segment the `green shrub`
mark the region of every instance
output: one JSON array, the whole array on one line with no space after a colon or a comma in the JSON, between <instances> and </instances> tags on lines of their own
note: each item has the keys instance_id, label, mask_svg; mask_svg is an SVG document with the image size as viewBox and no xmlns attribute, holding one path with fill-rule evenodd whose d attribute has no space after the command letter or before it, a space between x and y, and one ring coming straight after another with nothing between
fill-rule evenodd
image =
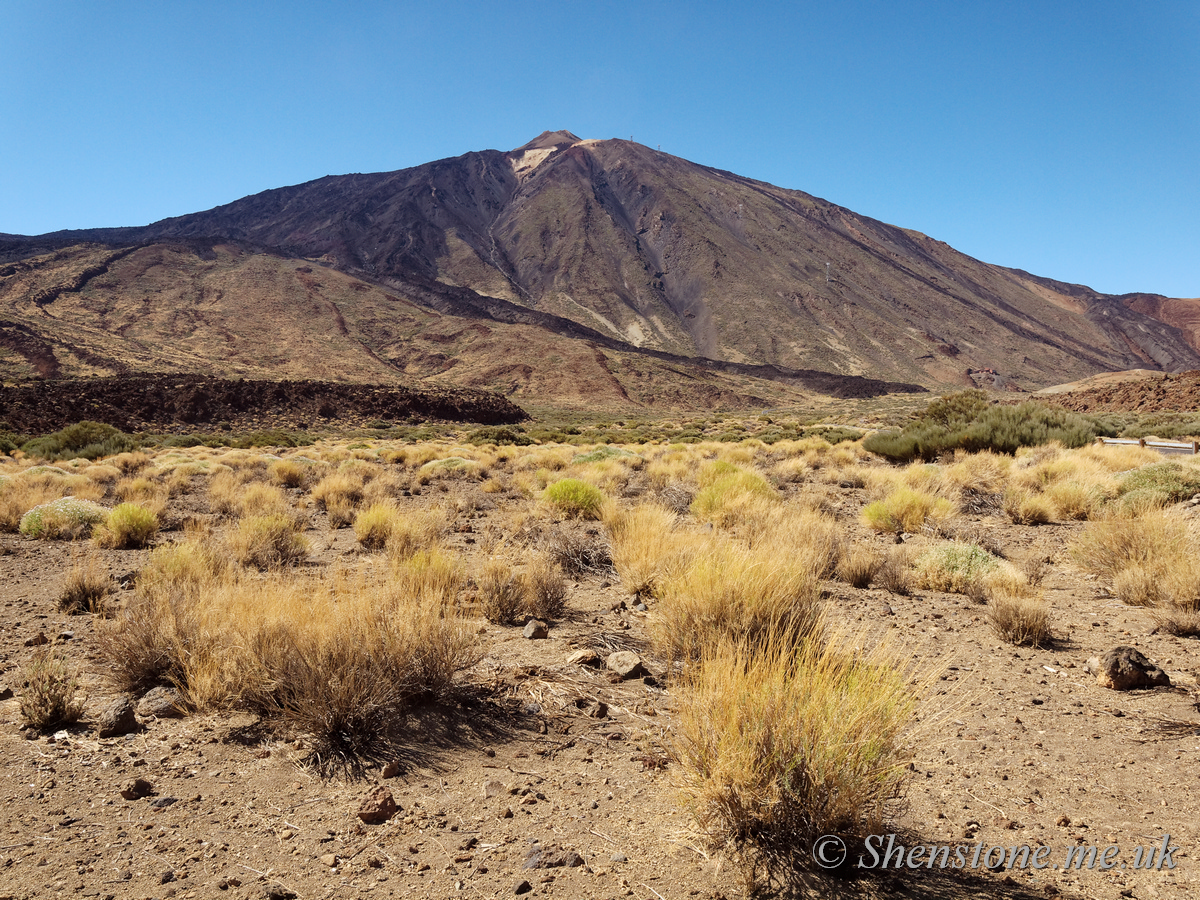
<instances>
[{"instance_id":1,"label":"green shrub","mask_svg":"<svg viewBox=\"0 0 1200 900\"><path fill-rule=\"evenodd\" d=\"M637 455L622 448L605 445L597 448L587 453L577 455L571 459L572 464L581 464L594 463L613 458L632 457Z\"/></svg>"},{"instance_id":2,"label":"green shrub","mask_svg":"<svg viewBox=\"0 0 1200 900\"><path fill-rule=\"evenodd\" d=\"M829 444L834 445L844 442L850 442L855 441L863 437L863 432L853 428L841 426L817 426L803 429L802 437L818 437L826 440Z\"/></svg>"},{"instance_id":3,"label":"green shrub","mask_svg":"<svg viewBox=\"0 0 1200 900\"><path fill-rule=\"evenodd\" d=\"M933 460L943 454L959 448L974 452L985 450L1011 454L1021 447L1042 445L1057 441L1070 448L1083 446L1099 435L1112 436L1116 432L1099 420L1030 400L1014 406L990 405L983 391L971 390L939 398L902 429L877 432L864 440L863 445L868 451L899 461L909 461L915 458Z\"/></svg>"},{"instance_id":4,"label":"green shrub","mask_svg":"<svg viewBox=\"0 0 1200 900\"><path fill-rule=\"evenodd\" d=\"M533 440L519 429L515 429L503 426L487 426L475 430L468 438L468 442L474 445L481 445L488 444L526 446L533 444Z\"/></svg>"},{"instance_id":5,"label":"green shrub","mask_svg":"<svg viewBox=\"0 0 1200 900\"><path fill-rule=\"evenodd\" d=\"M1192 468L1186 468L1177 462L1166 461L1131 470L1121 475L1119 490L1121 497L1132 505L1165 506L1180 502L1200 492L1200 472Z\"/></svg>"},{"instance_id":6,"label":"green shrub","mask_svg":"<svg viewBox=\"0 0 1200 900\"><path fill-rule=\"evenodd\" d=\"M134 450L139 445L135 439L110 425L89 421L82 421L56 432L26 441L21 448L28 456L52 460L82 458L90 460Z\"/></svg>"},{"instance_id":7,"label":"green shrub","mask_svg":"<svg viewBox=\"0 0 1200 900\"><path fill-rule=\"evenodd\" d=\"M998 566L998 560L979 545L970 543L952 542L930 549L916 560L916 574L919 586L926 589L957 593L964 593L970 585Z\"/></svg>"},{"instance_id":8,"label":"green shrub","mask_svg":"<svg viewBox=\"0 0 1200 900\"><path fill-rule=\"evenodd\" d=\"M567 478L556 482L548 486L543 495L544 499L557 509L572 518L598 519L605 500L603 492L592 484L573 478Z\"/></svg>"},{"instance_id":9,"label":"green shrub","mask_svg":"<svg viewBox=\"0 0 1200 900\"><path fill-rule=\"evenodd\" d=\"M21 518L19 526L20 533L34 538L72 540L90 532L93 526L105 520L109 511L94 502L71 497L64 497L34 507Z\"/></svg>"}]
</instances>

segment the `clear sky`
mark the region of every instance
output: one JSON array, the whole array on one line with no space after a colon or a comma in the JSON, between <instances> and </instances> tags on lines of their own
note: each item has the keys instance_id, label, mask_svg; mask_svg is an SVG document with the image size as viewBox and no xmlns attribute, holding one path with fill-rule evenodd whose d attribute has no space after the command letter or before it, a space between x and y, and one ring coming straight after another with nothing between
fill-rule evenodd
<instances>
[{"instance_id":1,"label":"clear sky","mask_svg":"<svg viewBox=\"0 0 1200 900\"><path fill-rule=\"evenodd\" d=\"M440 2L253 2L0 0L0 232L32 234L66 228L141 224L218 205L252 193L333 174L392 170L484 148L512 149L545 130L566 129L586 138L627 137L688 159L819 196L868 216L927 233L977 258L1113 293L1141 291L1200 298L1200 3L1091 0L731 2L444 0Z\"/></svg>"}]
</instances>

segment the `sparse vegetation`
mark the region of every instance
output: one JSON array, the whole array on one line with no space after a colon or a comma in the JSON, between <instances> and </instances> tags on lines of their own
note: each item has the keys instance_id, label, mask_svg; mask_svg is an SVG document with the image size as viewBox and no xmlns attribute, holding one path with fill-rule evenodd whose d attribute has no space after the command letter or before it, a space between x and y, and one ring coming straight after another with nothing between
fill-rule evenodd
<instances>
[{"instance_id":1,"label":"sparse vegetation","mask_svg":"<svg viewBox=\"0 0 1200 900\"><path fill-rule=\"evenodd\" d=\"M685 443L631 447L602 443L588 426L564 446L471 441L469 432L437 432L437 443L405 444L380 438L317 444L301 462L243 450L147 448L95 464L35 465L19 453L0 467L0 508L91 502L102 514L86 557L77 555L61 586L60 608L110 616L94 624L102 673L111 688L137 693L158 685L177 686L189 711L251 711L286 744L322 775L376 776L375 766L454 740L487 711L534 728L576 715L624 722L623 698L638 694L628 709L666 742L665 748L636 730L625 737L653 779L668 764L706 846L740 862L748 885L789 889L811 873L810 838L829 830L850 837L883 829L903 788L910 752L931 756L903 735L925 690L893 653L870 650L889 631L919 652L988 630L1015 647L1053 649L1052 612L1038 587L1044 577L1063 606L1064 557L1100 580L1086 586L1087 601L1110 586L1130 617L1182 638L1200 636L1200 555L1191 506L1164 508L1187 494L1194 466L1146 456L1144 451L1042 445L1007 454L958 450L937 462L893 466L844 441L836 447L815 436L711 441L714 435L752 434L753 426L712 417ZM614 650L633 649L641 660L647 685L588 670ZM532 617L550 623L550 643L526 643L514 629ZM0 549L70 557L70 548L38 546L10 534ZM467 694L455 694L463 673L485 656L488 665ZM1066 525L1033 532L1025 503ZM561 659L576 648L598 651L572 675ZM159 501L171 512L162 533L144 527ZM350 522L362 553L328 527ZM850 641L841 630L850 620L868 630ZM958 670L930 690L953 692ZM1061 664L1043 652L1029 667ZM656 682L667 689L671 704L659 704ZM487 738L502 756L503 737Z\"/></svg>"}]
</instances>

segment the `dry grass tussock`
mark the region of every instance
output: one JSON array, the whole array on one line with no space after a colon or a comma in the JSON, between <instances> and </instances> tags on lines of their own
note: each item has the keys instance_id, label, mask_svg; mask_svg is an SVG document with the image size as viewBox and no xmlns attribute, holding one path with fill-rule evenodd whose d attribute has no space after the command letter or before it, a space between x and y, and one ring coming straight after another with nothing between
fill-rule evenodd
<instances>
[{"instance_id":1,"label":"dry grass tussock","mask_svg":"<svg viewBox=\"0 0 1200 900\"><path fill-rule=\"evenodd\" d=\"M307 558L309 549L307 540L297 532L294 520L284 515L267 515L242 518L225 534L225 542L233 558L241 565L262 570L275 569L296 564Z\"/></svg>"},{"instance_id":2,"label":"dry grass tussock","mask_svg":"<svg viewBox=\"0 0 1200 900\"><path fill-rule=\"evenodd\" d=\"M835 567L835 574L838 579L856 588L864 589L870 587L884 561L884 556L876 548L860 543L844 543L839 550Z\"/></svg>"},{"instance_id":3,"label":"dry grass tussock","mask_svg":"<svg viewBox=\"0 0 1200 900\"><path fill-rule=\"evenodd\" d=\"M752 647L779 641L797 646L818 633L821 619L820 578L809 561L764 549L753 550L719 535L709 538L705 548L682 573L664 580L657 590L658 599L649 628L657 651L672 661L694 661L701 658L706 650L726 640Z\"/></svg>"},{"instance_id":4,"label":"dry grass tussock","mask_svg":"<svg viewBox=\"0 0 1200 900\"><path fill-rule=\"evenodd\" d=\"M567 586L562 569L547 552L541 551L534 554L521 574L521 582L524 595L524 609L527 614L540 620L551 620L559 618L566 609Z\"/></svg>"},{"instance_id":5,"label":"dry grass tussock","mask_svg":"<svg viewBox=\"0 0 1200 900\"><path fill-rule=\"evenodd\" d=\"M355 769L384 755L410 704L446 693L458 674L476 663L479 654L472 629L453 606L405 591L387 568L334 571L325 577L305 577L279 572L262 576L243 573L197 583L160 583L157 590L140 592L121 615L101 629L101 645L119 688L169 682L178 685L191 705L203 710L236 703L246 704L314 736L313 762L324 770Z\"/></svg>"},{"instance_id":6,"label":"dry grass tussock","mask_svg":"<svg viewBox=\"0 0 1200 900\"><path fill-rule=\"evenodd\" d=\"M167 506L171 492L168 484L142 476L121 479L115 486L113 492L115 497L122 502L135 504L150 511L156 516L162 516Z\"/></svg>"},{"instance_id":7,"label":"dry grass tussock","mask_svg":"<svg viewBox=\"0 0 1200 900\"><path fill-rule=\"evenodd\" d=\"M807 642L798 649L788 642L770 641L754 648L723 642L708 647L681 685L675 753L680 789L708 849L726 851L741 867L749 896L760 879L788 889L790 880L812 868L812 840L824 834L861 835L880 832L905 782L906 754L901 737L917 705L893 656L885 649L864 654L846 649L843 641Z\"/></svg>"},{"instance_id":8,"label":"dry grass tussock","mask_svg":"<svg viewBox=\"0 0 1200 900\"><path fill-rule=\"evenodd\" d=\"M1011 644L1037 647L1045 645L1051 639L1049 604L1039 596L1023 596L1007 594L1001 594L990 599L988 609L988 621L992 628L1001 639Z\"/></svg>"},{"instance_id":9,"label":"dry grass tussock","mask_svg":"<svg viewBox=\"0 0 1200 900\"><path fill-rule=\"evenodd\" d=\"M678 515L668 509L653 503L612 511L605 523L611 546L612 563L625 589L632 594L654 596L662 583L682 574L704 548L704 543L698 535L684 528Z\"/></svg>"},{"instance_id":10,"label":"dry grass tussock","mask_svg":"<svg viewBox=\"0 0 1200 900\"><path fill-rule=\"evenodd\" d=\"M501 625L512 624L524 610L524 590L518 575L510 563L502 558L493 557L485 562L475 579L480 612L490 623Z\"/></svg>"},{"instance_id":11,"label":"dry grass tussock","mask_svg":"<svg viewBox=\"0 0 1200 900\"><path fill-rule=\"evenodd\" d=\"M19 701L19 710L23 722L33 728L43 731L74 723L80 719L84 710L83 700L78 696L80 683L78 673L60 652L43 649L37 652L24 671L25 686Z\"/></svg>"},{"instance_id":12,"label":"dry grass tussock","mask_svg":"<svg viewBox=\"0 0 1200 900\"><path fill-rule=\"evenodd\" d=\"M59 596L59 609L70 614L83 612L96 614L104 612L104 601L115 587L112 577L93 553L78 559L77 557L65 576L63 586Z\"/></svg>"},{"instance_id":13,"label":"dry grass tussock","mask_svg":"<svg viewBox=\"0 0 1200 900\"><path fill-rule=\"evenodd\" d=\"M449 607L456 604L458 595L466 582L466 575L458 557L439 547L435 546L419 550L406 557L389 556L389 575L393 589L402 595Z\"/></svg>"}]
</instances>

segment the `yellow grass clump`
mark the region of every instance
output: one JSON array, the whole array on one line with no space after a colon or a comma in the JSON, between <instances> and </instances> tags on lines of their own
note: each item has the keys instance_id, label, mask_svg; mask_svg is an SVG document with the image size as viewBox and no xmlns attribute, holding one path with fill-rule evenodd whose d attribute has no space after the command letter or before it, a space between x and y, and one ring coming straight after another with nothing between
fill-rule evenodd
<instances>
[{"instance_id":1,"label":"yellow grass clump","mask_svg":"<svg viewBox=\"0 0 1200 900\"><path fill-rule=\"evenodd\" d=\"M927 521L939 522L949 519L956 511L955 506L949 499L903 485L896 488L883 499L867 505L863 510L863 517L867 525L877 531L896 533L918 533Z\"/></svg>"},{"instance_id":2,"label":"yellow grass clump","mask_svg":"<svg viewBox=\"0 0 1200 900\"><path fill-rule=\"evenodd\" d=\"M1012 523L1020 525L1036 525L1049 523L1053 518L1055 510L1052 501L1043 495L1027 490L1013 487L1006 491L1003 500L1003 508Z\"/></svg>"},{"instance_id":3,"label":"yellow grass clump","mask_svg":"<svg viewBox=\"0 0 1200 900\"><path fill-rule=\"evenodd\" d=\"M813 869L812 843L822 835L864 836L882 831L905 782L908 757L901 737L915 710L916 700L887 650L863 653L843 648L845 642L807 642L798 649L787 640L754 647L723 643L708 648L682 684L674 753L683 799L710 851L725 851L740 865L749 895L760 878L795 889L803 872Z\"/></svg>"},{"instance_id":4,"label":"yellow grass clump","mask_svg":"<svg viewBox=\"0 0 1200 900\"><path fill-rule=\"evenodd\" d=\"M93 531L93 539L98 547L114 549L134 549L146 547L153 539L159 528L158 516L152 511L134 503L125 502L117 505L107 516L104 521L96 525Z\"/></svg>"},{"instance_id":5,"label":"yellow grass clump","mask_svg":"<svg viewBox=\"0 0 1200 900\"><path fill-rule=\"evenodd\" d=\"M363 472L352 468L331 473L320 480L311 491L311 496L316 503L327 512L330 527L339 528L349 524L353 521L355 511L363 496L365 477Z\"/></svg>"}]
</instances>

